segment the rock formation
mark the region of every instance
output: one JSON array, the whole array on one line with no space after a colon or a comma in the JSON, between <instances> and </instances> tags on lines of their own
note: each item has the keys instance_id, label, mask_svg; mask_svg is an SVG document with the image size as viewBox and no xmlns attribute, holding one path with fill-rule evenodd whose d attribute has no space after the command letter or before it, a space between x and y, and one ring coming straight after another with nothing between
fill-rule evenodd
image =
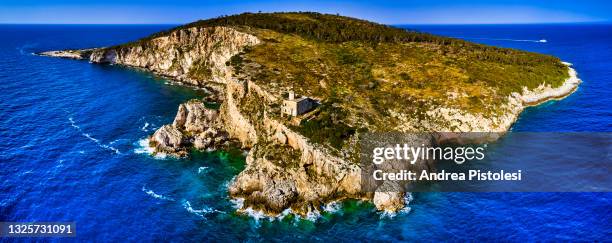
<instances>
[{"instance_id":1,"label":"rock formation","mask_svg":"<svg viewBox=\"0 0 612 243\"><path fill-rule=\"evenodd\" d=\"M166 36L162 36L140 43L133 43L114 47L79 50L54 51L42 52L41 55L78 59L86 59L94 63L118 64L146 69L160 75L169 77L193 85L203 85L207 82L215 82L224 83L230 75L225 64L231 56L235 55L245 47L258 44L259 40L255 36L237 31L232 28L224 27L216 27L202 28L195 27L186 29L177 30Z\"/></svg>"},{"instance_id":2,"label":"rock formation","mask_svg":"<svg viewBox=\"0 0 612 243\"><path fill-rule=\"evenodd\" d=\"M162 126L150 137L150 145L155 148L155 151L161 153L167 153L180 156L187 156L187 149L191 146L200 149L214 148L225 145L229 138L226 132L222 132L221 122L219 119L219 111L217 110L206 108L203 102L197 100L193 100L180 105L176 116L172 124Z\"/></svg>"}]
</instances>

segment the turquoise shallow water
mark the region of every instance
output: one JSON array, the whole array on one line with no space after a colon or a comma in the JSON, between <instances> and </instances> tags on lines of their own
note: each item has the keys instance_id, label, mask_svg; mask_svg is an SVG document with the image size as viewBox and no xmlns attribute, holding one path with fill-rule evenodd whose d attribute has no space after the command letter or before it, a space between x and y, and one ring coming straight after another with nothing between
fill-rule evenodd
<instances>
[{"instance_id":1,"label":"turquoise shallow water","mask_svg":"<svg viewBox=\"0 0 612 243\"><path fill-rule=\"evenodd\" d=\"M204 95L188 88L169 85L145 72L114 66L91 65L87 62L34 56L32 52L56 49L93 47L126 42L170 26L47 26L3 25L0 29L0 90L0 221L77 221L77 238L111 241L136 240L342 240L357 238L363 240L463 240L467 239L492 240L503 238L519 240L566 239L585 240L610 238L611 195L607 193L414 193L410 211L390 218L377 213L370 204L354 201L343 202L313 221L288 217L273 221L235 214L234 205L226 195L227 182L244 168L244 154L240 150L209 153L198 152L186 160L156 159L141 152L143 139L161 125L171 122L179 103ZM563 100L528 109L514 126L513 131L611 131L610 80L612 72L612 31L609 25L556 25L522 26L415 26L420 30L469 39L479 42L553 54L574 64L584 82L575 94ZM535 40L548 39L547 43L512 40Z\"/></svg>"}]
</instances>

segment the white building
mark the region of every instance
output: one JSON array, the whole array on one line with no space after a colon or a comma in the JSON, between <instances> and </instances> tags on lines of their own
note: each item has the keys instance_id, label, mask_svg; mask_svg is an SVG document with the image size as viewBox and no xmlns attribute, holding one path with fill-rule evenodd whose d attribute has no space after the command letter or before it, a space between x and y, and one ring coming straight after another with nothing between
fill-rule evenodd
<instances>
[{"instance_id":1,"label":"white building","mask_svg":"<svg viewBox=\"0 0 612 243\"><path fill-rule=\"evenodd\" d=\"M314 102L311 98L305 97L295 98L295 95L293 91L289 91L289 98L283 101L282 109L282 113L285 114L292 116L297 116L305 113L311 110L314 106Z\"/></svg>"}]
</instances>

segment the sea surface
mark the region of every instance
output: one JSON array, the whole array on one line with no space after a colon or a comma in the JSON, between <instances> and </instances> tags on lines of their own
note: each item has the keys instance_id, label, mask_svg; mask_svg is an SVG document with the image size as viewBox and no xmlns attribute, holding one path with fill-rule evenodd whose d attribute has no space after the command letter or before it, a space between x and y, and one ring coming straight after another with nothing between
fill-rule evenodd
<instances>
[{"instance_id":1,"label":"sea surface","mask_svg":"<svg viewBox=\"0 0 612 243\"><path fill-rule=\"evenodd\" d=\"M247 215L235 213L236 203L227 197L227 185L244 167L244 152L239 150L194 153L189 159L155 158L147 153L144 139L162 125L171 122L180 103L206 94L186 87L172 85L169 81L138 70L118 66L96 65L81 61L36 56L31 53L49 50L106 46L133 40L173 26L129 25L114 26L96 25L0 25L0 164L0 221L76 221L77 240L116 241L157 241L310 240L345 241L350 239L367 240L547 240L591 240L612 238L612 193L413 193L409 209L394 216L377 213L371 204L352 200L327 206L320 214L304 219L288 215L272 220L253 213ZM527 109L513 127L512 131L551 132L612 132L612 26L607 24L556 25L405 26L409 28L482 43L555 55L573 64L583 82L578 90L567 98Z\"/></svg>"}]
</instances>

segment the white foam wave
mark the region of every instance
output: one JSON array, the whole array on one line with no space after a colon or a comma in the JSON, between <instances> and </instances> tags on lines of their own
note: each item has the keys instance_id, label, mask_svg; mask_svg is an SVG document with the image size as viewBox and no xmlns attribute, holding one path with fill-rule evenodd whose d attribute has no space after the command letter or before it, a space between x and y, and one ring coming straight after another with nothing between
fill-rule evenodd
<instances>
[{"instance_id":1,"label":"white foam wave","mask_svg":"<svg viewBox=\"0 0 612 243\"><path fill-rule=\"evenodd\" d=\"M249 207L242 211L242 212L246 214L250 217L254 219L257 225L258 225L261 220L264 219L268 218L271 221L275 218L271 217L270 217L266 215L263 211L259 210L254 210L253 208Z\"/></svg>"},{"instance_id":2,"label":"white foam wave","mask_svg":"<svg viewBox=\"0 0 612 243\"><path fill-rule=\"evenodd\" d=\"M35 43L31 44L25 44L20 47L15 48L19 51L20 54L26 54L27 51L28 53L34 55L34 53L32 52L28 52L31 48L38 46L38 43Z\"/></svg>"},{"instance_id":3,"label":"white foam wave","mask_svg":"<svg viewBox=\"0 0 612 243\"><path fill-rule=\"evenodd\" d=\"M63 167L63 163L64 161L65 160L62 159L58 160L58 164L54 167L56 168L60 168Z\"/></svg>"},{"instance_id":4,"label":"white foam wave","mask_svg":"<svg viewBox=\"0 0 612 243\"><path fill-rule=\"evenodd\" d=\"M316 210L312 210L307 213L305 219L312 222L316 222L321 216L321 215L320 211Z\"/></svg>"},{"instance_id":5,"label":"white foam wave","mask_svg":"<svg viewBox=\"0 0 612 243\"><path fill-rule=\"evenodd\" d=\"M148 132L153 131L159 128L160 127L156 124L163 121L163 117L162 116L152 115L150 116L142 116L138 121L138 122L142 122L144 124L139 128L141 131Z\"/></svg>"},{"instance_id":6,"label":"white foam wave","mask_svg":"<svg viewBox=\"0 0 612 243\"><path fill-rule=\"evenodd\" d=\"M142 187L142 191L151 196L154 198L159 199L170 201L176 201L173 198L161 195L156 193L152 190L148 189L144 186Z\"/></svg>"},{"instance_id":7,"label":"white foam wave","mask_svg":"<svg viewBox=\"0 0 612 243\"><path fill-rule=\"evenodd\" d=\"M257 210L250 207L245 208L239 207L238 212L246 215L253 219L258 226L261 221L262 220L266 219L271 222L278 220L283 220L286 216L291 215L295 216L295 221L303 220L307 220L312 222L316 222L321 216L321 212L317 210L313 210L309 212L304 216L297 214L290 209L285 209L279 214L275 216L271 216L266 214L263 210ZM239 202L239 204L243 204L243 200ZM236 203L234 207L237 207Z\"/></svg>"},{"instance_id":8,"label":"white foam wave","mask_svg":"<svg viewBox=\"0 0 612 243\"><path fill-rule=\"evenodd\" d=\"M82 135L95 143L100 147L105 149L113 151L117 154L121 154L121 153L118 149L106 144L102 143L100 140L93 137L88 133L83 132L83 131L80 126L76 125L76 123L72 117L69 117L69 121L70 121L72 127L73 127L80 132L81 132Z\"/></svg>"},{"instance_id":9,"label":"white foam wave","mask_svg":"<svg viewBox=\"0 0 612 243\"><path fill-rule=\"evenodd\" d=\"M230 199L230 202L234 205L232 206L236 209L241 209L244 205L244 199L242 198L232 198L234 199Z\"/></svg>"},{"instance_id":10,"label":"white foam wave","mask_svg":"<svg viewBox=\"0 0 612 243\"><path fill-rule=\"evenodd\" d=\"M139 140L137 143L137 148L135 149L134 150L135 153L140 154L151 154L155 151L154 150L153 148L149 146L149 139L147 138L146 138Z\"/></svg>"},{"instance_id":11,"label":"white foam wave","mask_svg":"<svg viewBox=\"0 0 612 243\"><path fill-rule=\"evenodd\" d=\"M341 210L342 208L341 204L340 203L336 201L331 201L333 202L328 203L323 206L323 211L326 212L331 213L335 213Z\"/></svg>"},{"instance_id":12,"label":"white foam wave","mask_svg":"<svg viewBox=\"0 0 612 243\"><path fill-rule=\"evenodd\" d=\"M27 144L25 145L20 147L20 149L26 149L31 148L34 146L31 144Z\"/></svg>"},{"instance_id":13,"label":"white foam wave","mask_svg":"<svg viewBox=\"0 0 612 243\"><path fill-rule=\"evenodd\" d=\"M286 209L280 214L276 217L277 219L282 220L287 216L294 213L292 211L289 207L288 209Z\"/></svg>"},{"instance_id":14,"label":"white foam wave","mask_svg":"<svg viewBox=\"0 0 612 243\"><path fill-rule=\"evenodd\" d=\"M126 140L128 139L121 138L119 139L117 139L110 142L109 145L113 145L118 142L121 141Z\"/></svg>"},{"instance_id":15,"label":"white foam wave","mask_svg":"<svg viewBox=\"0 0 612 243\"><path fill-rule=\"evenodd\" d=\"M404 198L405 206L404 208L400 210L400 213L403 214L407 214L411 211L411 207L409 207L410 203L413 201L413 197L411 193L408 192Z\"/></svg>"},{"instance_id":16,"label":"white foam wave","mask_svg":"<svg viewBox=\"0 0 612 243\"><path fill-rule=\"evenodd\" d=\"M198 174L202 174L203 172L207 171L209 167L203 166L204 167L199 167L198 170Z\"/></svg>"},{"instance_id":17,"label":"white foam wave","mask_svg":"<svg viewBox=\"0 0 612 243\"><path fill-rule=\"evenodd\" d=\"M136 148L134 149L134 153L139 154L155 155L153 157L153 158L162 160L168 158L168 156L166 153L158 152L156 153L154 148L150 147L149 144L149 139L147 138L143 138L137 142Z\"/></svg>"},{"instance_id":18,"label":"white foam wave","mask_svg":"<svg viewBox=\"0 0 612 243\"><path fill-rule=\"evenodd\" d=\"M397 216L398 215L403 215L408 214L411 210L411 208L409 206L410 203L413 199L413 197L411 193L406 193L405 197L404 198L404 208L396 212L390 211L382 211L380 214L380 218L393 218Z\"/></svg>"},{"instance_id":19,"label":"white foam wave","mask_svg":"<svg viewBox=\"0 0 612 243\"><path fill-rule=\"evenodd\" d=\"M240 213L242 213L248 216L253 219L254 219L256 226L259 226L260 221L263 219L267 219L271 221L272 221L277 217L271 217L267 215L261 210L256 210L251 207L249 207L245 209L243 209L244 205L244 198L233 198L235 199L230 199L230 202L232 202L234 208ZM286 211L289 210L287 214L288 214L289 214L291 209L284 210ZM286 214L284 215L283 215L281 219L285 217L287 215Z\"/></svg>"},{"instance_id":20,"label":"white foam wave","mask_svg":"<svg viewBox=\"0 0 612 243\"><path fill-rule=\"evenodd\" d=\"M145 123L141 129L142 131L147 132L148 131L147 127L148 128L150 124L147 122L145 122Z\"/></svg>"},{"instance_id":21,"label":"white foam wave","mask_svg":"<svg viewBox=\"0 0 612 243\"><path fill-rule=\"evenodd\" d=\"M206 215L215 212L222 213L224 212L220 211L210 208L204 207L206 208L199 209L195 209L192 207L190 202L184 199L182 204L185 209L189 212L198 216L203 217Z\"/></svg>"},{"instance_id":22,"label":"white foam wave","mask_svg":"<svg viewBox=\"0 0 612 243\"><path fill-rule=\"evenodd\" d=\"M233 184L234 180L235 182L236 177L237 176L235 176L230 179L231 180L226 181L221 184L220 189L225 190L223 191L227 191L232 183Z\"/></svg>"},{"instance_id":23,"label":"white foam wave","mask_svg":"<svg viewBox=\"0 0 612 243\"><path fill-rule=\"evenodd\" d=\"M282 220L287 216L291 214L295 216L295 221L302 220L307 220L312 222L316 222L322 215L320 210L315 209L310 211L304 216L294 213L291 208L286 209L279 214L275 216L271 216L266 214L261 210L256 210L251 207L244 208L244 198L235 198L230 200L237 211L246 215L254 219L257 225L263 219L268 219L269 221ZM341 209L341 203L334 201L324 205L321 209L324 212L333 213L338 213Z\"/></svg>"}]
</instances>

